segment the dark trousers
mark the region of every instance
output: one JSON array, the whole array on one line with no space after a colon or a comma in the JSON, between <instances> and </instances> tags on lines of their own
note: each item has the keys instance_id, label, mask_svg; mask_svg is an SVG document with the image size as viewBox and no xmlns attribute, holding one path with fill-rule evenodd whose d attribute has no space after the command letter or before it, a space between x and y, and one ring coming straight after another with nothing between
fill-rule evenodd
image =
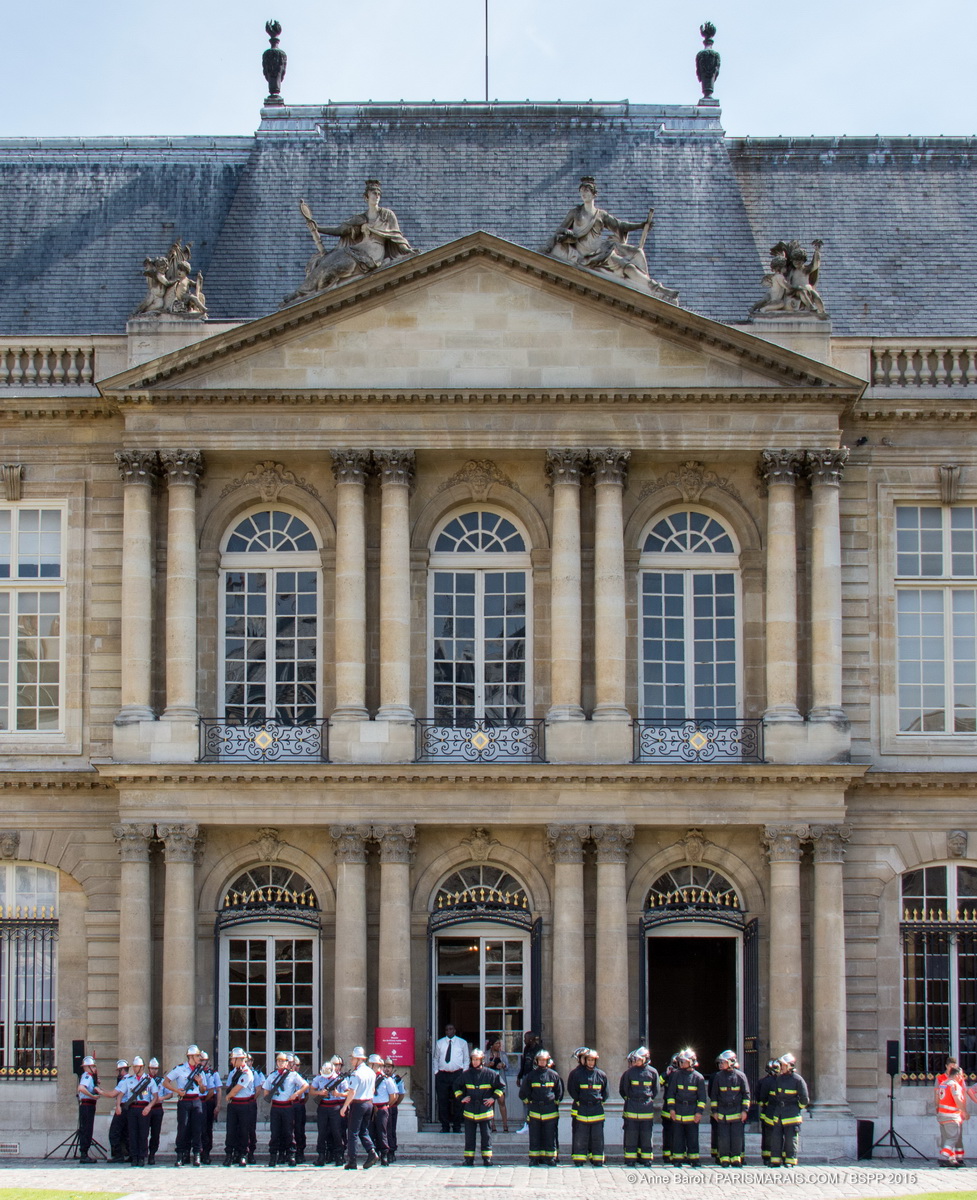
<instances>
[{"instance_id":1,"label":"dark trousers","mask_svg":"<svg viewBox=\"0 0 977 1200\"><path fill-rule=\"evenodd\" d=\"M248 1150L248 1138L250 1130L250 1104L228 1101L226 1108L225 1156L233 1160L237 1161L246 1157Z\"/></svg>"},{"instance_id":2,"label":"dark trousers","mask_svg":"<svg viewBox=\"0 0 977 1200\"><path fill-rule=\"evenodd\" d=\"M384 1159L389 1151L389 1107L385 1105L378 1105L374 1104L371 1125L371 1136L377 1153Z\"/></svg>"},{"instance_id":3,"label":"dark trousers","mask_svg":"<svg viewBox=\"0 0 977 1200\"><path fill-rule=\"evenodd\" d=\"M624 1156L626 1162L653 1162L653 1113L645 1117L623 1117L624 1143ZM666 1130L670 1133L671 1121L662 1121L663 1139L663 1153Z\"/></svg>"},{"instance_id":4,"label":"dark trousers","mask_svg":"<svg viewBox=\"0 0 977 1200\"><path fill-rule=\"evenodd\" d=\"M79 1109L78 1128L80 1157L87 1157L93 1140L95 1115L96 1111L96 1102L79 1101Z\"/></svg>"},{"instance_id":5,"label":"dark trousers","mask_svg":"<svg viewBox=\"0 0 977 1200\"><path fill-rule=\"evenodd\" d=\"M258 1111L257 1096L250 1106L248 1117L248 1156L249 1160L253 1160L257 1149L257 1125Z\"/></svg>"},{"instance_id":6,"label":"dark trousers","mask_svg":"<svg viewBox=\"0 0 977 1200\"><path fill-rule=\"evenodd\" d=\"M786 1165L797 1165L797 1147L800 1124L785 1124L776 1119L770 1127L769 1143L770 1155L769 1162L771 1166Z\"/></svg>"},{"instance_id":7,"label":"dark trousers","mask_svg":"<svg viewBox=\"0 0 977 1200\"><path fill-rule=\"evenodd\" d=\"M307 1112L305 1099L300 1103L293 1104L293 1143L295 1148L297 1161L302 1162L304 1159L307 1142L306 1128L307 1124Z\"/></svg>"},{"instance_id":8,"label":"dark trousers","mask_svg":"<svg viewBox=\"0 0 977 1200\"><path fill-rule=\"evenodd\" d=\"M374 1103L370 1100L351 1101L346 1115L346 1164L356 1166L356 1144L357 1138L368 1156L375 1154L375 1147L369 1133Z\"/></svg>"},{"instance_id":9,"label":"dark trousers","mask_svg":"<svg viewBox=\"0 0 977 1200\"><path fill-rule=\"evenodd\" d=\"M204 1121L203 1104L199 1097L178 1100L177 1109L176 1155L178 1160L185 1160L191 1155L200 1155Z\"/></svg>"},{"instance_id":10,"label":"dark trousers","mask_svg":"<svg viewBox=\"0 0 977 1200\"><path fill-rule=\"evenodd\" d=\"M575 1118L572 1123L572 1140L571 1157L573 1162L604 1162L604 1118L592 1121L582 1121Z\"/></svg>"},{"instance_id":11,"label":"dark trousers","mask_svg":"<svg viewBox=\"0 0 977 1200\"><path fill-rule=\"evenodd\" d=\"M150 1130L150 1116L143 1113L147 1101L138 1100L129 1105L127 1112L128 1132L128 1141L131 1157L134 1163L138 1164L146 1162L148 1154L148 1146Z\"/></svg>"},{"instance_id":12,"label":"dark trousers","mask_svg":"<svg viewBox=\"0 0 977 1200\"><path fill-rule=\"evenodd\" d=\"M271 1107L270 1118L270 1133L269 1154L271 1163L294 1159L293 1138L294 1112L291 1103L278 1104L273 1102Z\"/></svg>"},{"instance_id":13,"label":"dark trousers","mask_svg":"<svg viewBox=\"0 0 977 1200\"><path fill-rule=\"evenodd\" d=\"M398 1149L397 1134L397 1122L398 1118L399 1103L391 1107L389 1111L388 1130L388 1138L390 1150L394 1152Z\"/></svg>"},{"instance_id":14,"label":"dark trousers","mask_svg":"<svg viewBox=\"0 0 977 1200\"><path fill-rule=\"evenodd\" d=\"M148 1151L151 1158L155 1156L158 1151L164 1112L163 1108L157 1104L151 1111L149 1119L150 1123L150 1127Z\"/></svg>"},{"instance_id":15,"label":"dark trousers","mask_svg":"<svg viewBox=\"0 0 977 1200\"><path fill-rule=\"evenodd\" d=\"M316 1152L318 1158L336 1163L342 1161L344 1154L344 1121L340 1114L341 1104L320 1104L316 1111L317 1127L317 1139Z\"/></svg>"},{"instance_id":16,"label":"dark trousers","mask_svg":"<svg viewBox=\"0 0 977 1200\"><path fill-rule=\"evenodd\" d=\"M209 1159L211 1155L213 1146L213 1131L216 1115L217 1096L206 1098L203 1105L203 1126L201 1138L201 1153L203 1159Z\"/></svg>"},{"instance_id":17,"label":"dark trousers","mask_svg":"<svg viewBox=\"0 0 977 1200\"><path fill-rule=\"evenodd\" d=\"M741 1119L729 1120L717 1119L715 1123L718 1157L719 1163L741 1164L744 1156L745 1142L745 1124Z\"/></svg>"},{"instance_id":18,"label":"dark trousers","mask_svg":"<svg viewBox=\"0 0 977 1200\"><path fill-rule=\"evenodd\" d=\"M691 1120L686 1121L678 1120L672 1117L672 1128L671 1161L680 1165L684 1162L698 1164L700 1160L699 1129L699 1124Z\"/></svg>"},{"instance_id":19,"label":"dark trousers","mask_svg":"<svg viewBox=\"0 0 977 1200\"><path fill-rule=\"evenodd\" d=\"M667 1117L664 1110L661 1115L662 1157L664 1162L669 1163L672 1158L673 1132L673 1123L671 1119Z\"/></svg>"},{"instance_id":20,"label":"dark trousers","mask_svg":"<svg viewBox=\"0 0 977 1200\"><path fill-rule=\"evenodd\" d=\"M454 1093L459 1072L438 1071L435 1076L435 1086L437 1105L437 1114L443 1133L450 1130L460 1131L462 1116L460 1102Z\"/></svg>"},{"instance_id":21,"label":"dark trousers","mask_svg":"<svg viewBox=\"0 0 977 1200\"><path fill-rule=\"evenodd\" d=\"M464 1155L465 1161L473 1161L476 1149L476 1141L480 1134L481 1154L483 1161L491 1161L492 1157L491 1138L491 1110L483 1117L471 1116L465 1111L463 1121L465 1142Z\"/></svg>"},{"instance_id":22,"label":"dark trousers","mask_svg":"<svg viewBox=\"0 0 977 1200\"><path fill-rule=\"evenodd\" d=\"M539 1162L556 1161L557 1156L558 1110L548 1111L536 1111L530 1108L527 1115L529 1130L529 1157L531 1163Z\"/></svg>"},{"instance_id":23,"label":"dark trousers","mask_svg":"<svg viewBox=\"0 0 977 1200\"><path fill-rule=\"evenodd\" d=\"M112 1159L119 1159L128 1156L128 1124L125 1112L113 1113L109 1128L109 1146Z\"/></svg>"}]
</instances>

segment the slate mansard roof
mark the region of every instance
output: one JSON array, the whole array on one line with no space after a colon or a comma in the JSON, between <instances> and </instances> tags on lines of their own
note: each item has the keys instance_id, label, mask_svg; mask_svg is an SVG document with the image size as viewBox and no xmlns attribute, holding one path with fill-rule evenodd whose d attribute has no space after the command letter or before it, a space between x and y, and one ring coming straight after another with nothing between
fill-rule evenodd
<instances>
[{"instance_id":1,"label":"slate mansard roof","mask_svg":"<svg viewBox=\"0 0 977 1200\"><path fill-rule=\"evenodd\" d=\"M763 292L759 282L772 244L782 238L826 241L821 284L836 336L973 336L976 304L958 278L970 261L977 221L977 138L730 139L723 134L717 109L692 107L623 104L334 105L266 110L254 137L0 141L0 193L3 197L3 272L0 281L0 335L118 334L145 292L140 268L145 253L162 253L177 235L193 243L193 269L202 269L212 319L254 319L272 311L300 281L313 246L296 207L299 196L308 199L320 224L334 224L358 210L364 179L376 175L414 248L426 251L478 229L539 250L575 199L580 174L597 176L600 204L621 217L637 221L654 205L657 221L647 247L653 276L679 291L681 305L722 322L740 322Z\"/></svg>"}]
</instances>

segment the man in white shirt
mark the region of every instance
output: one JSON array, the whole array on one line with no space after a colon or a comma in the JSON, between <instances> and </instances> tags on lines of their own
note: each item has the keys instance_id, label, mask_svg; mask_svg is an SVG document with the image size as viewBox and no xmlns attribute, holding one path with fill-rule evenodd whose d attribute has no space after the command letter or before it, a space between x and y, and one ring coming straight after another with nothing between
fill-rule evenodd
<instances>
[{"instance_id":1,"label":"man in white shirt","mask_svg":"<svg viewBox=\"0 0 977 1200\"><path fill-rule=\"evenodd\" d=\"M464 1039L457 1037L455 1027L448 1023L443 1037L437 1040L435 1047L435 1089L437 1104L437 1113L443 1133L451 1132L460 1133L462 1116L460 1104L454 1093L459 1074L468 1067L469 1059L469 1045Z\"/></svg>"}]
</instances>

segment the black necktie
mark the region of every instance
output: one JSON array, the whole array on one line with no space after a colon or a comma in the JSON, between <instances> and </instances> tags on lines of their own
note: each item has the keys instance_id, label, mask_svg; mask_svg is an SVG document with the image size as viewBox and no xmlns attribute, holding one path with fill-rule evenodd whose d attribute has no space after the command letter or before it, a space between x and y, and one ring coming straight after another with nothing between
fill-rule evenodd
<instances>
[{"instance_id":1,"label":"black necktie","mask_svg":"<svg viewBox=\"0 0 977 1200\"><path fill-rule=\"evenodd\" d=\"M447 1041L446 1065L450 1063L452 1054L452 1049L453 1039L449 1037Z\"/></svg>"}]
</instances>

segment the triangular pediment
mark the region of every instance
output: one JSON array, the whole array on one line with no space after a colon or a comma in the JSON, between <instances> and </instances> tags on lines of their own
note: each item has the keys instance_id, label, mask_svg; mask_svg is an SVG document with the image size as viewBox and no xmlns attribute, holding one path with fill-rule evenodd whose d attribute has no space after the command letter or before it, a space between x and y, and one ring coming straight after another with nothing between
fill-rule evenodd
<instances>
[{"instance_id":1,"label":"triangular pediment","mask_svg":"<svg viewBox=\"0 0 977 1200\"><path fill-rule=\"evenodd\" d=\"M828 389L836 394L860 391L861 382L828 366L650 296L595 272L583 271L481 232L379 271L285 309L141 365L103 382L102 392L228 392L257 394L373 391L602 389L635 391Z\"/></svg>"}]
</instances>

